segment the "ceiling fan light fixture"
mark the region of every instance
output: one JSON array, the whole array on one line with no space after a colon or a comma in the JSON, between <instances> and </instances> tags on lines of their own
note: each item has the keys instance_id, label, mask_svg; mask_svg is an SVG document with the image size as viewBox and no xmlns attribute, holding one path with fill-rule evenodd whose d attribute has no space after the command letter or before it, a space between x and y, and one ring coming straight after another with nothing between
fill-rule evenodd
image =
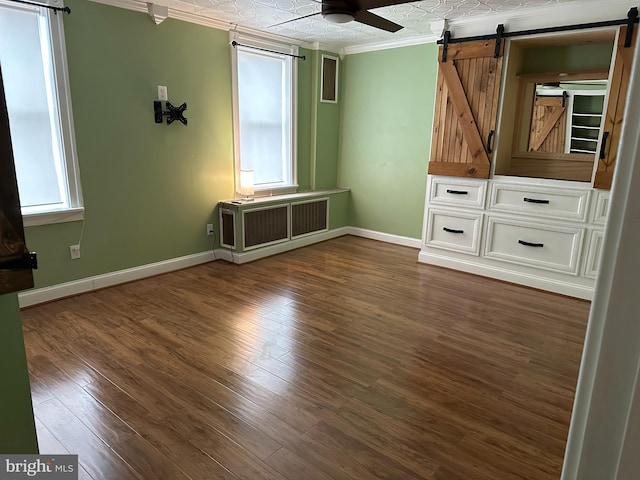
<instances>
[{"instance_id":1,"label":"ceiling fan light fixture","mask_svg":"<svg viewBox=\"0 0 640 480\"><path fill-rule=\"evenodd\" d=\"M342 12L333 12L329 13L323 14L323 18L329 22L339 24L347 23L355 19L353 14Z\"/></svg>"}]
</instances>

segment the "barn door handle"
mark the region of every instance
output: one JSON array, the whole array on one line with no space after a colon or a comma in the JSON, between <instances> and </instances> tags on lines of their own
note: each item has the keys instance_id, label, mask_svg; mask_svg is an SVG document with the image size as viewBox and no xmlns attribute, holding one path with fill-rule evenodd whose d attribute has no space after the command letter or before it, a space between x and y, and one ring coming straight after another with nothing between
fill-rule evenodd
<instances>
[{"instance_id":1,"label":"barn door handle","mask_svg":"<svg viewBox=\"0 0 640 480\"><path fill-rule=\"evenodd\" d=\"M457 234L463 234L464 232L464 230L456 229L452 229L447 227L443 227L443 229L445 232Z\"/></svg>"},{"instance_id":2,"label":"barn door handle","mask_svg":"<svg viewBox=\"0 0 640 480\"><path fill-rule=\"evenodd\" d=\"M525 246L532 247L542 247L545 245L542 243L535 243L529 242L522 240L518 240L518 243Z\"/></svg>"},{"instance_id":3,"label":"barn door handle","mask_svg":"<svg viewBox=\"0 0 640 480\"><path fill-rule=\"evenodd\" d=\"M606 145L610 132L605 131L603 134L602 143L601 145L599 158L601 159L605 159L605 153Z\"/></svg>"},{"instance_id":4,"label":"barn door handle","mask_svg":"<svg viewBox=\"0 0 640 480\"><path fill-rule=\"evenodd\" d=\"M492 141L494 137L495 133L495 130L491 130L488 135L487 142L487 151L488 153L492 153Z\"/></svg>"},{"instance_id":5,"label":"barn door handle","mask_svg":"<svg viewBox=\"0 0 640 480\"><path fill-rule=\"evenodd\" d=\"M14 255L0 259L0 270L21 270L38 269L37 254L34 252L27 253Z\"/></svg>"}]
</instances>

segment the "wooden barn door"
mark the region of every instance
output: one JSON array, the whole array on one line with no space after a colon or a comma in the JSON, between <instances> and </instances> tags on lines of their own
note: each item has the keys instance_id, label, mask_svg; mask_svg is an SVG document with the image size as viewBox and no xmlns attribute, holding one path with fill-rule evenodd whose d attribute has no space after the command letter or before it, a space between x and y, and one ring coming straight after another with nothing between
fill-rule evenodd
<instances>
[{"instance_id":1,"label":"wooden barn door","mask_svg":"<svg viewBox=\"0 0 640 480\"><path fill-rule=\"evenodd\" d=\"M624 112L630 74L636 42L638 28L634 29L630 47L624 47L627 30L627 26L620 27L613 62L613 72L611 76L610 92L604 120L602 145L598 156L598 164L594 179L594 188L607 189L611 188L624 116Z\"/></svg>"},{"instance_id":2,"label":"wooden barn door","mask_svg":"<svg viewBox=\"0 0 640 480\"><path fill-rule=\"evenodd\" d=\"M14 163L9 127L9 122L1 70L0 73L0 294L18 291L33 287L33 281L32 268L36 268L35 263L35 254L30 254L26 247Z\"/></svg>"},{"instance_id":3,"label":"wooden barn door","mask_svg":"<svg viewBox=\"0 0 640 480\"><path fill-rule=\"evenodd\" d=\"M533 109L531 132L529 143L529 151L557 153L564 152L566 133L566 97L536 96Z\"/></svg>"},{"instance_id":4,"label":"wooden barn door","mask_svg":"<svg viewBox=\"0 0 640 480\"><path fill-rule=\"evenodd\" d=\"M489 40L452 44L448 45L446 59L442 60L442 45L439 50L439 63L434 122L428 174L483 178L488 178L490 173L491 147L494 141L496 118L502 71L503 49L503 41L500 47L498 57L495 56L496 44L495 40Z\"/></svg>"}]
</instances>

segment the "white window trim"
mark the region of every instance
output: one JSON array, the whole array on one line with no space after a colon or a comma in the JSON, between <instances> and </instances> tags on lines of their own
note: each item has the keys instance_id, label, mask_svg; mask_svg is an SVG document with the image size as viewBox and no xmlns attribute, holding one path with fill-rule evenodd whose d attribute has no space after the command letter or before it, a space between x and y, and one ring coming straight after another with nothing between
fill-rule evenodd
<instances>
[{"instance_id":1,"label":"white window trim","mask_svg":"<svg viewBox=\"0 0 640 480\"><path fill-rule=\"evenodd\" d=\"M60 123L59 127L63 149L64 157L63 161L68 186L69 206L65 208L55 208L33 212L23 212L23 222L25 227L83 220L84 216L83 199L80 182L80 176L78 163L68 69L63 20L63 14L56 14L51 10L46 10L45 16L50 34L53 76L55 83L54 101L57 100L57 107ZM63 6L63 2L59 0L50 0L46 3L55 6Z\"/></svg>"},{"instance_id":2,"label":"white window trim","mask_svg":"<svg viewBox=\"0 0 640 480\"><path fill-rule=\"evenodd\" d=\"M241 34L235 31L229 31L229 39L231 54L232 94L233 112L234 156L234 198L238 199L245 197L238 192L240 167L240 149L239 128L237 62L237 49L230 44L235 41L241 44L267 49L286 54L298 55L299 49L297 45L287 44L263 38ZM297 159L298 85L298 68L297 61L293 60L291 66L292 75L291 102L291 164L291 185L279 187L256 188L254 197L265 197L296 193L298 188L297 175Z\"/></svg>"}]
</instances>

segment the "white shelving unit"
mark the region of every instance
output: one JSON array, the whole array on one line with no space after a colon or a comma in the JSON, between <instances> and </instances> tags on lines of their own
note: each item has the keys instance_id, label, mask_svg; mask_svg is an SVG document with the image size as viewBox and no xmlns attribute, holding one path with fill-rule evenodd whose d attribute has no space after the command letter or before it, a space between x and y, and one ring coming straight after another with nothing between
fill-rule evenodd
<instances>
[{"instance_id":1,"label":"white shelving unit","mask_svg":"<svg viewBox=\"0 0 640 480\"><path fill-rule=\"evenodd\" d=\"M571 153L596 154L600 129L602 121L605 95L605 91L595 90L593 91L572 91L568 94L570 99L569 104L570 115L568 117L570 124L567 129L566 152Z\"/></svg>"}]
</instances>

